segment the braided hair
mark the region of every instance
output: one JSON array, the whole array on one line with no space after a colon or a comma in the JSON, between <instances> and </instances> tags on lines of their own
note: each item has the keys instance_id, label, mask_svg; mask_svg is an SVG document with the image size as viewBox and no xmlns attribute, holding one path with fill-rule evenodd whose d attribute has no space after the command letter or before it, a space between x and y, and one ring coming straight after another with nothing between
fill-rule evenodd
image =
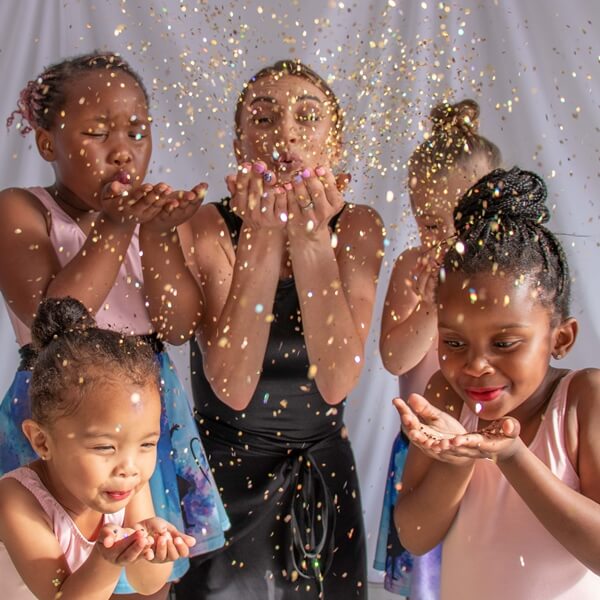
<instances>
[{"instance_id":1,"label":"braided hair","mask_svg":"<svg viewBox=\"0 0 600 600\"><path fill-rule=\"evenodd\" d=\"M117 54L109 52L95 52L67 59L47 67L38 77L28 82L21 92L17 104L17 109L13 111L6 121L7 128L11 127L16 117L20 117L20 122L17 127L23 137L33 130L40 128L48 130L52 128L59 113L66 103L69 83L75 78L83 73L95 70L119 70L131 76L136 82L142 91L147 103L149 99L147 91L140 77L126 61Z\"/></svg>"},{"instance_id":2,"label":"braided hair","mask_svg":"<svg viewBox=\"0 0 600 600\"><path fill-rule=\"evenodd\" d=\"M509 171L496 169L481 179L467 191L454 211L454 222L458 241L445 255L444 270L448 272L457 271L470 275L488 271L514 275L517 279L529 279L538 291L540 301L562 319L569 316L570 288L569 268L564 250L555 235L543 225L550 219L550 212L546 204L547 191L543 180L534 173L514 167Z\"/></svg>"},{"instance_id":3,"label":"braided hair","mask_svg":"<svg viewBox=\"0 0 600 600\"><path fill-rule=\"evenodd\" d=\"M33 370L29 392L31 403L32 416L38 423L49 424L55 417L71 415L94 387L106 385L107 381L118 381L143 386L154 383L158 386L158 365L153 351L148 343L135 336L127 336L115 331L98 328L93 318L83 304L74 298L46 298L40 305L31 329L33 350L37 354Z\"/></svg>"}]
</instances>

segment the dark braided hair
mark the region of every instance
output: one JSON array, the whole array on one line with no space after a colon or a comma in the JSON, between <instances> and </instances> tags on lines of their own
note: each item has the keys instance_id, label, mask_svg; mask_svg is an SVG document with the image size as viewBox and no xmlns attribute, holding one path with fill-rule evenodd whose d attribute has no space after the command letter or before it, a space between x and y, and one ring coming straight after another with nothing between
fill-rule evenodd
<instances>
[{"instance_id":1,"label":"dark braided hair","mask_svg":"<svg viewBox=\"0 0 600 600\"><path fill-rule=\"evenodd\" d=\"M445 102L437 105L431 111L432 130L425 141L420 144L411 156L408 164L410 176L416 176L418 182L425 182L439 175L445 175L456 166L463 167L476 158L485 157L490 170L498 167L501 162L501 153L498 147L486 138L478 134L480 109L477 102L471 99L466 99L454 104Z\"/></svg>"},{"instance_id":2,"label":"dark braided hair","mask_svg":"<svg viewBox=\"0 0 600 600\"><path fill-rule=\"evenodd\" d=\"M280 60L271 65L264 68L259 71L245 84L236 104L235 118L236 134L239 139L241 133L240 126L242 110L244 102L247 96L250 84L264 77L271 76L278 78L284 75L290 75L299 77L305 79L313 84L323 92L331 103L334 122L334 138L340 142L344 125L344 115L341 106L337 97L329 85L321 76L308 66L297 60Z\"/></svg>"},{"instance_id":3,"label":"dark braided hair","mask_svg":"<svg viewBox=\"0 0 600 600\"><path fill-rule=\"evenodd\" d=\"M23 137L31 131L40 128L48 130L55 124L57 116L66 103L69 82L83 73L95 70L119 70L131 76L136 82L142 91L147 103L149 100L148 93L140 77L126 61L120 55L110 52L95 52L67 59L49 66L33 80L29 81L20 94L16 110L11 113L6 122L7 128L11 127L17 115L22 119L17 127Z\"/></svg>"},{"instance_id":4,"label":"dark braided hair","mask_svg":"<svg viewBox=\"0 0 600 600\"><path fill-rule=\"evenodd\" d=\"M94 387L105 385L109 381L143 386L154 383L158 386L159 380L157 361L149 344L135 336L126 336L114 331L98 328L93 318L82 303L74 298L46 298L40 305L31 329L33 349L37 354L29 391L33 419L42 424L49 424L58 416L66 416L73 413Z\"/></svg>"},{"instance_id":5,"label":"dark braided hair","mask_svg":"<svg viewBox=\"0 0 600 600\"><path fill-rule=\"evenodd\" d=\"M454 211L454 221L457 234L457 243L445 254L444 269L449 272L458 271L470 275L488 271L508 274L529 279L539 292L540 301L562 319L569 316L570 288L570 279L567 259L561 244L553 233L543 225L550 219L550 212L545 203L547 195L546 187L542 179L534 173L514 167L509 171L496 169L481 179L467 191Z\"/></svg>"}]
</instances>

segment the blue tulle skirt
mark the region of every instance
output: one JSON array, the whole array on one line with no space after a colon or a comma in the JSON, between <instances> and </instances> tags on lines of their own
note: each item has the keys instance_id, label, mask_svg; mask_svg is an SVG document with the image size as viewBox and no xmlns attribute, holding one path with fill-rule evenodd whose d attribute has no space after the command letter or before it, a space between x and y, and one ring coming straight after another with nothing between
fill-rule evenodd
<instances>
[{"instance_id":1,"label":"blue tulle skirt","mask_svg":"<svg viewBox=\"0 0 600 600\"><path fill-rule=\"evenodd\" d=\"M197 543L190 551L191 556L197 556L222 547L225 542L224 531L229 528L229 522L204 452L186 393L166 352L161 352L156 355L160 365L162 410L161 415L161 432L157 449L157 466L150 482L151 491L156 514L197 539ZM32 371L19 369L0 406L0 475L38 459L21 429L22 422L30 417L29 386ZM178 579L188 570L189 563L188 559L179 559L174 565L170 580ZM135 593L123 574L114 593Z\"/></svg>"},{"instance_id":2,"label":"blue tulle skirt","mask_svg":"<svg viewBox=\"0 0 600 600\"><path fill-rule=\"evenodd\" d=\"M422 556L414 556L402 547L398 538L393 520L393 513L402 479L409 443L406 437L399 433L394 442L389 465L374 564L374 568L385 572L384 585L385 589L393 593L408 597L412 600L439 600L440 591L441 545Z\"/></svg>"}]
</instances>

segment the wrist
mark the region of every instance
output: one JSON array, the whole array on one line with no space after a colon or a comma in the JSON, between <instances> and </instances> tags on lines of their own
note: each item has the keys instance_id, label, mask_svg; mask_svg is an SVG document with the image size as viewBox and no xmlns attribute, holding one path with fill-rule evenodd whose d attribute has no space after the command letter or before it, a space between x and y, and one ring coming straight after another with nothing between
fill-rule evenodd
<instances>
[{"instance_id":1,"label":"wrist","mask_svg":"<svg viewBox=\"0 0 600 600\"><path fill-rule=\"evenodd\" d=\"M506 452L498 455L496 461L501 470L504 467L509 468L518 464L521 460L526 452L530 452L527 447L520 437L517 437Z\"/></svg>"},{"instance_id":2,"label":"wrist","mask_svg":"<svg viewBox=\"0 0 600 600\"><path fill-rule=\"evenodd\" d=\"M103 234L111 234L109 233L124 235L132 235L138 223L132 220L120 221L113 220L108 213L100 212L93 225L93 231L100 235Z\"/></svg>"}]
</instances>

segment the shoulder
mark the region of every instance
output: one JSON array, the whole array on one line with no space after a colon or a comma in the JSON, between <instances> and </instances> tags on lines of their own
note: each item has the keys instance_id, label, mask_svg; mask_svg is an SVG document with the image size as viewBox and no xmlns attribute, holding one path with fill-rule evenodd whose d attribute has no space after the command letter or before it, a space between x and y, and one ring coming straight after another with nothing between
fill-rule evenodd
<instances>
[{"instance_id":1,"label":"shoulder","mask_svg":"<svg viewBox=\"0 0 600 600\"><path fill-rule=\"evenodd\" d=\"M416 265L419 258L423 254L423 249L420 247L412 247L402 252L396 259L394 263L394 271L398 271L404 273L412 270Z\"/></svg>"},{"instance_id":2,"label":"shoulder","mask_svg":"<svg viewBox=\"0 0 600 600\"><path fill-rule=\"evenodd\" d=\"M3 477L0 481L0 523L6 524L17 519L28 518L33 518L47 523L47 516L41 505L30 490L29 490L15 478L9 477ZM0 536L5 527L0 525Z\"/></svg>"},{"instance_id":3,"label":"shoulder","mask_svg":"<svg viewBox=\"0 0 600 600\"><path fill-rule=\"evenodd\" d=\"M385 235L384 224L378 212L372 207L362 204L347 203L341 213L335 228L341 230L348 228L353 229L358 226L365 227L369 227L366 231L375 233L382 237Z\"/></svg>"},{"instance_id":4,"label":"shoulder","mask_svg":"<svg viewBox=\"0 0 600 600\"><path fill-rule=\"evenodd\" d=\"M201 206L191 219L178 228L182 245L187 258L192 260L202 270L213 266L214 261L225 257L229 263L233 263L235 259L232 239L229 229L215 203L208 203Z\"/></svg>"},{"instance_id":5,"label":"shoulder","mask_svg":"<svg viewBox=\"0 0 600 600\"><path fill-rule=\"evenodd\" d=\"M580 370L573 374L567 393L567 409L576 410L578 415L587 414L591 411L600 414L600 369L592 368L588 368Z\"/></svg>"},{"instance_id":6,"label":"shoulder","mask_svg":"<svg viewBox=\"0 0 600 600\"><path fill-rule=\"evenodd\" d=\"M40 223L46 224L47 220L47 212L45 208L38 198L30 191L26 189L13 187L0 191L0 203L2 206L2 213L3 217L0 221L0 228L5 228L13 225L15 220L20 220L24 226ZM33 224L30 219L33 219Z\"/></svg>"}]
</instances>

